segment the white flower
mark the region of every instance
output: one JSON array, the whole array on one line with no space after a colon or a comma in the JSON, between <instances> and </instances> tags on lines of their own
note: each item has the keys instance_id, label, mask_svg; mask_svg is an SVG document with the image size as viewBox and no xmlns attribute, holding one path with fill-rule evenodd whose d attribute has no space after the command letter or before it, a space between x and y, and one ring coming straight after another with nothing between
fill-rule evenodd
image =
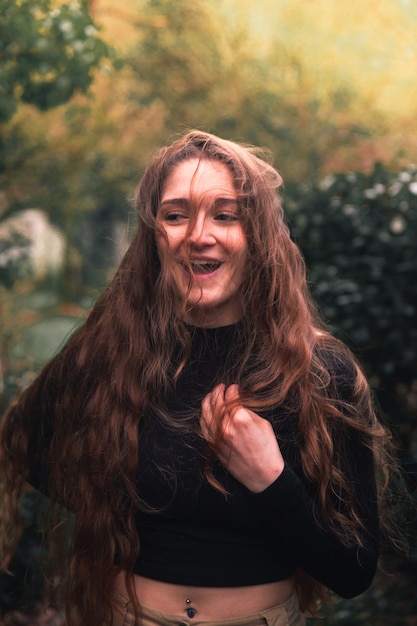
<instances>
[{"instance_id":1,"label":"white flower","mask_svg":"<svg viewBox=\"0 0 417 626\"><path fill-rule=\"evenodd\" d=\"M85 35L88 37L92 37L97 33L97 29L92 25L88 25L84 30Z\"/></svg>"},{"instance_id":2,"label":"white flower","mask_svg":"<svg viewBox=\"0 0 417 626\"><path fill-rule=\"evenodd\" d=\"M81 52L83 51L85 46L84 42L80 40L77 40L72 43L73 47L76 52Z\"/></svg>"},{"instance_id":3,"label":"white flower","mask_svg":"<svg viewBox=\"0 0 417 626\"><path fill-rule=\"evenodd\" d=\"M48 42L46 38L42 37L41 37L36 40L36 46L39 50L46 49L48 46Z\"/></svg>"},{"instance_id":4,"label":"white flower","mask_svg":"<svg viewBox=\"0 0 417 626\"><path fill-rule=\"evenodd\" d=\"M395 181L391 186L389 192L391 196L395 196L396 195L400 192L402 188L402 184L398 181Z\"/></svg>"},{"instance_id":5,"label":"white flower","mask_svg":"<svg viewBox=\"0 0 417 626\"><path fill-rule=\"evenodd\" d=\"M409 187L410 192L414 195L417 195L417 181L413 181L415 182L411 182L408 187Z\"/></svg>"},{"instance_id":6,"label":"white flower","mask_svg":"<svg viewBox=\"0 0 417 626\"><path fill-rule=\"evenodd\" d=\"M342 209L343 213L348 216L352 215L356 215L358 212L358 208L353 205L347 204L342 207Z\"/></svg>"},{"instance_id":7,"label":"white flower","mask_svg":"<svg viewBox=\"0 0 417 626\"><path fill-rule=\"evenodd\" d=\"M377 195L374 189L373 188L369 188L363 191L366 198L371 199L375 199L376 195Z\"/></svg>"},{"instance_id":8,"label":"white flower","mask_svg":"<svg viewBox=\"0 0 417 626\"><path fill-rule=\"evenodd\" d=\"M84 54L83 54L82 58L83 62L87 64L88 65L92 64L95 60L95 54L92 52L88 52Z\"/></svg>"},{"instance_id":9,"label":"white flower","mask_svg":"<svg viewBox=\"0 0 417 626\"><path fill-rule=\"evenodd\" d=\"M390 225L390 229L393 234L400 234L404 231L406 227L406 223L403 217L401 216L396 216L391 220Z\"/></svg>"},{"instance_id":10,"label":"white flower","mask_svg":"<svg viewBox=\"0 0 417 626\"><path fill-rule=\"evenodd\" d=\"M382 195L385 191L385 187L384 185L380 183L376 183L373 188L377 196L378 195Z\"/></svg>"},{"instance_id":11,"label":"white flower","mask_svg":"<svg viewBox=\"0 0 417 626\"><path fill-rule=\"evenodd\" d=\"M399 180L403 182L408 182L411 180L411 176L409 172L405 171L404 171L399 174Z\"/></svg>"},{"instance_id":12,"label":"white flower","mask_svg":"<svg viewBox=\"0 0 417 626\"><path fill-rule=\"evenodd\" d=\"M336 179L335 180L335 176L329 175L322 180L319 185L321 190L325 191L331 187L334 183Z\"/></svg>"},{"instance_id":13,"label":"white flower","mask_svg":"<svg viewBox=\"0 0 417 626\"><path fill-rule=\"evenodd\" d=\"M65 21L61 21L59 25L59 29L64 33L68 34L72 32L73 28L73 26L72 22L68 20L63 20Z\"/></svg>"}]
</instances>

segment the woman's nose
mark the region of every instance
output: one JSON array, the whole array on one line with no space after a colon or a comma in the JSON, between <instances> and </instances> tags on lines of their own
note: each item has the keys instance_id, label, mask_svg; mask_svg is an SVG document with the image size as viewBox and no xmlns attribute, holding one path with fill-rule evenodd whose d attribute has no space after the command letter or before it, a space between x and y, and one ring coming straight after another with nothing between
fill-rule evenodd
<instances>
[{"instance_id":1,"label":"woman's nose","mask_svg":"<svg viewBox=\"0 0 417 626\"><path fill-rule=\"evenodd\" d=\"M191 227L188 240L190 244L199 246L204 245L209 245L215 242L215 239L212 226L207 218L202 216L197 218L195 222Z\"/></svg>"}]
</instances>

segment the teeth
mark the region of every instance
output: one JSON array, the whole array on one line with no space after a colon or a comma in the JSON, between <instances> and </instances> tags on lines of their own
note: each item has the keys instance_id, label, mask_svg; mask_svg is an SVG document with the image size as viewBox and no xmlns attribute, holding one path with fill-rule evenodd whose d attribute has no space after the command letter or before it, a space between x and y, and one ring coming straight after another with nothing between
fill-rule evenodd
<instances>
[{"instance_id":1,"label":"teeth","mask_svg":"<svg viewBox=\"0 0 417 626\"><path fill-rule=\"evenodd\" d=\"M220 267L221 263L222 262L209 262L205 263L192 263L192 268L195 273L208 273L212 272L216 270Z\"/></svg>"}]
</instances>

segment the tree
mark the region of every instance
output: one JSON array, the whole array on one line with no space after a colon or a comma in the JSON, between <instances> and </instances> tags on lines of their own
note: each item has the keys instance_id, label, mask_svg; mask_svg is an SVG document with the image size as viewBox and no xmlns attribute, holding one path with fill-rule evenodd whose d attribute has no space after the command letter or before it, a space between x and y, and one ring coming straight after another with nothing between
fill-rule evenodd
<instances>
[{"instance_id":1,"label":"tree","mask_svg":"<svg viewBox=\"0 0 417 626\"><path fill-rule=\"evenodd\" d=\"M109 56L110 50L104 41L97 36L98 32L88 12L86 2L73 1L53 8L52 0L0 0L0 122L5 122L13 116L19 102L29 103L44 111L68 101L76 91L86 91L93 79L93 69L98 66L105 56Z\"/></svg>"},{"instance_id":2,"label":"tree","mask_svg":"<svg viewBox=\"0 0 417 626\"><path fill-rule=\"evenodd\" d=\"M28 104L43 112L68 102L77 93L86 93L93 80L95 69L107 58L114 59L113 51L98 35L98 30L89 14L87 2L74 0L63 4L52 0L0 0L0 188L3 194L0 214L24 206L26 198L32 207L38 199L43 200L42 189L56 186L50 178L60 160L55 152L52 159L45 159L45 146L50 146L49 141L41 131L42 124L35 117L35 129L30 128L33 119L25 125L16 113L20 104ZM36 172L40 161L44 164L53 161L47 172L42 167ZM26 111L23 119L31 118L31 112ZM49 181L43 185L43 178L49 174ZM64 189L58 184L62 197ZM3 281L0 275L0 286Z\"/></svg>"}]
</instances>

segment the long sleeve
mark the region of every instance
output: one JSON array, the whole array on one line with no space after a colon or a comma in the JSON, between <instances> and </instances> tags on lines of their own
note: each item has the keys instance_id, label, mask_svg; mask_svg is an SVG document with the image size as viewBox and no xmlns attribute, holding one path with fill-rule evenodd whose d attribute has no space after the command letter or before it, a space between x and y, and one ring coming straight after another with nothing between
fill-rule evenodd
<instances>
[{"instance_id":1,"label":"long sleeve","mask_svg":"<svg viewBox=\"0 0 417 626\"><path fill-rule=\"evenodd\" d=\"M295 553L297 562L305 571L343 598L351 598L365 591L370 585L375 574L378 555L378 513L372 454L368 448L359 442L357 436L352 434L345 449L346 474L351 486L356 510L366 530L362 534L362 547L352 540L350 545L345 545L323 522L319 507L312 488L307 489L306 481L287 465L279 478L264 491L254 496L256 503L271 526L279 524L280 529L285 528L290 549ZM342 509L344 504L336 499L335 505Z\"/></svg>"}]
</instances>

